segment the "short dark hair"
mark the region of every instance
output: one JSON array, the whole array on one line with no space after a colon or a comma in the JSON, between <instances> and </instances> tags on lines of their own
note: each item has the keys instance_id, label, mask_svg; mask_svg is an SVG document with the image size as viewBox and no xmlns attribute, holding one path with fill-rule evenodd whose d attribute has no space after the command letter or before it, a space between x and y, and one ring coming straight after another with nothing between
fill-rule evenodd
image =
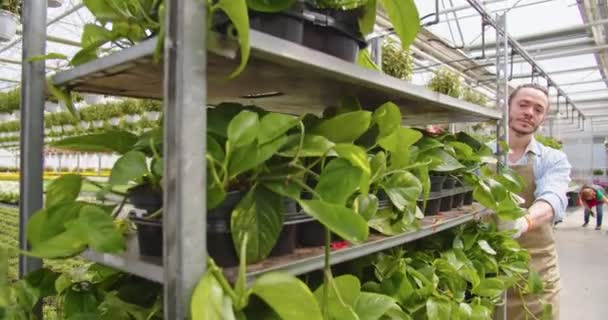
<instances>
[{"instance_id":1,"label":"short dark hair","mask_svg":"<svg viewBox=\"0 0 608 320\"><path fill-rule=\"evenodd\" d=\"M541 85L536 83L526 83L528 84L524 84L520 85L513 90L510 94L508 98L508 105L510 106L513 99L521 89L529 88L534 89L540 91L547 97L548 105L550 104L549 99L549 93L547 87Z\"/></svg>"}]
</instances>

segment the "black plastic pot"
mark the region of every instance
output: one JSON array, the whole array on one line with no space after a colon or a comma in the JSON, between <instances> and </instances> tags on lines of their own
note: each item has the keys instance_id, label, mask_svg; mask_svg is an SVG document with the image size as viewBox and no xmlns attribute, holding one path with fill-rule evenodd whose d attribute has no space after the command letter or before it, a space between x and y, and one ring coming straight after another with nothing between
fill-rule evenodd
<instances>
[{"instance_id":1,"label":"black plastic pot","mask_svg":"<svg viewBox=\"0 0 608 320\"><path fill-rule=\"evenodd\" d=\"M458 208L463 206L464 202L464 193L460 193L452 196L452 208Z\"/></svg>"},{"instance_id":2,"label":"black plastic pot","mask_svg":"<svg viewBox=\"0 0 608 320\"><path fill-rule=\"evenodd\" d=\"M207 247L208 253L220 267L232 267L238 265L238 257L234 246L229 228L229 220L220 219L216 220L207 220Z\"/></svg>"},{"instance_id":3,"label":"black plastic pot","mask_svg":"<svg viewBox=\"0 0 608 320\"><path fill-rule=\"evenodd\" d=\"M321 223L316 220L313 220L302 223L298 225L297 238L297 245L304 247L310 247L321 246L325 244L325 227Z\"/></svg>"},{"instance_id":4,"label":"black plastic pot","mask_svg":"<svg viewBox=\"0 0 608 320\"><path fill-rule=\"evenodd\" d=\"M133 187L127 190L127 196L129 201L135 208L144 210L150 214L162 208L163 202L163 197L162 190L155 188L149 184L142 184Z\"/></svg>"},{"instance_id":5,"label":"black plastic pot","mask_svg":"<svg viewBox=\"0 0 608 320\"><path fill-rule=\"evenodd\" d=\"M309 6L309 10L304 13L307 19L304 23L303 39L302 44L308 47L351 62L355 62L360 49L364 48L367 44L360 33L358 23L358 18L361 14L361 10L351 10L347 11L339 10L320 10Z\"/></svg>"},{"instance_id":6,"label":"black plastic pot","mask_svg":"<svg viewBox=\"0 0 608 320\"><path fill-rule=\"evenodd\" d=\"M130 220L137 226L137 235L140 255L146 257L162 257L163 251L163 231L162 222L158 220L149 219L137 217L131 213Z\"/></svg>"},{"instance_id":7,"label":"black plastic pot","mask_svg":"<svg viewBox=\"0 0 608 320\"><path fill-rule=\"evenodd\" d=\"M453 189L455 186L457 179L451 176L447 176L445 181L443 185L443 189L446 190Z\"/></svg>"},{"instance_id":8,"label":"black plastic pot","mask_svg":"<svg viewBox=\"0 0 608 320\"><path fill-rule=\"evenodd\" d=\"M440 211L450 211L452 208L452 203L453 197L451 196L447 196L440 199L441 200Z\"/></svg>"},{"instance_id":9,"label":"black plastic pot","mask_svg":"<svg viewBox=\"0 0 608 320\"><path fill-rule=\"evenodd\" d=\"M252 11L249 12L250 18L250 26L251 28L277 37L283 39L300 44L303 40L304 24L304 17L303 13L304 9L304 5L298 2L288 11L276 13L264 13Z\"/></svg>"},{"instance_id":10,"label":"black plastic pot","mask_svg":"<svg viewBox=\"0 0 608 320\"><path fill-rule=\"evenodd\" d=\"M464 197L463 204L466 205L471 205L473 202L473 192L471 191L464 193Z\"/></svg>"},{"instance_id":11,"label":"black plastic pot","mask_svg":"<svg viewBox=\"0 0 608 320\"><path fill-rule=\"evenodd\" d=\"M430 192L439 192L443 190L443 186L447 176L435 175L431 175L430 178Z\"/></svg>"},{"instance_id":12,"label":"black plastic pot","mask_svg":"<svg viewBox=\"0 0 608 320\"><path fill-rule=\"evenodd\" d=\"M379 200L378 205L378 210L383 209L389 208L391 205L391 203L389 199L385 199L383 200Z\"/></svg>"},{"instance_id":13,"label":"black plastic pot","mask_svg":"<svg viewBox=\"0 0 608 320\"><path fill-rule=\"evenodd\" d=\"M207 212L207 219L215 220L218 219L229 219L233 210L245 195L247 193L244 191L229 191L224 199L222 203L213 209Z\"/></svg>"},{"instance_id":14,"label":"black plastic pot","mask_svg":"<svg viewBox=\"0 0 608 320\"><path fill-rule=\"evenodd\" d=\"M439 213L441 204L441 199L428 199L426 203L426 207L424 211L424 215L431 216L436 215Z\"/></svg>"}]
</instances>

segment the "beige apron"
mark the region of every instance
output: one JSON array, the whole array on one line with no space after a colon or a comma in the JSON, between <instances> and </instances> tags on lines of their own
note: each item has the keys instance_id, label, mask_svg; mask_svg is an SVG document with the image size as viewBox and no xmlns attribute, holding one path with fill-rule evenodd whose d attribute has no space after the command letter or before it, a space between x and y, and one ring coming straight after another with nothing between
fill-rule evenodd
<instances>
[{"instance_id":1,"label":"beige apron","mask_svg":"<svg viewBox=\"0 0 608 320\"><path fill-rule=\"evenodd\" d=\"M542 317L543 311L541 300L552 305L552 310L553 320L559 320L559 299L560 283L557 252L553 232L553 224L550 222L539 226L535 226L535 229L522 235L518 240L522 247L528 250L531 256L531 265L540 275L543 281L545 290L543 294L537 295L530 295L524 296L524 300L522 301L517 290L509 290L507 294L507 319L513 320L526 319L533 319L524 309L523 301L532 313L539 319ZM526 183L526 187L519 195L526 201L523 207L528 208L533 204L535 199L534 194L536 188L534 170L534 165L535 155L529 152L527 165L517 165L509 167L520 175Z\"/></svg>"}]
</instances>

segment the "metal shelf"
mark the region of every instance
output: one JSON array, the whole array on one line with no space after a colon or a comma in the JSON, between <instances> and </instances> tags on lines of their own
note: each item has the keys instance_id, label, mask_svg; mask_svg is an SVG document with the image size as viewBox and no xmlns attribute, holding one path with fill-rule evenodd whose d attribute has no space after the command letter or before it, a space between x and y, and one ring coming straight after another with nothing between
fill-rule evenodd
<instances>
[{"instance_id":1,"label":"metal shelf","mask_svg":"<svg viewBox=\"0 0 608 320\"><path fill-rule=\"evenodd\" d=\"M144 258L139 255L139 248L136 236L131 236L127 242L127 250L125 253L117 255L113 254L101 253L90 250L86 250L81 256L86 259L123 271L160 283L163 283L164 278L162 262L162 259L158 259Z\"/></svg>"},{"instance_id":2,"label":"metal shelf","mask_svg":"<svg viewBox=\"0 0 608 320\"><path fill-rule=\"evenodd\" d=\"M451 196L471 191L474 189L470 186L459 186L461 187L456 187L449 189L436 192L431 192L427 200L431 200L449 196Z\"/></svg>"},{"instance_id":3,"label":"metal shelf","mask_svg":"<svg viewBox=\"0 0 608 320\"><path fill-rule=\"evenodd\" d=\"M389 237L376 234L371 235L369 240L365 243L351 246L332 252L330 260L332 265L348 261L423 238L430 235L468 222L490 212L477 205L466 206L461 209L443 213L433 216L427 216L421 221L422 226L419 230ZM80 256L84 258L123 271L131 273L156 282L163 283L163 268L161 259L153 259L140 257L138 250L138 245L136 237L131 237L128 242L128 251L120 255L105 254L88 250ZM259 263L248 266L247 279L251 281L265 273L275 271L287 272L295 276L323 268L324 262L324 247L319 247L299 248L289 255L268 258ZM237 266L223 270L230 280L235 280L238 273Z\"/></svg>"},{"instance_id":4,"label":"metal shelf","mask_svg":"<svg viewBox=\"0 0 608 320\"><path fill-rule=\"evenodd\" d=\"M419 230L389 237L376 234L371 235L368 241L362 244L354 245L331 252L330 263L333 265L348 261L408 243L428 236L435 233L463 224L490 213L490 212L478 205L462 207L462 209L443 213L433 216L428 216L423 219ZM322 269L324 265L324 248L322 247L299 248L292 254L284 256L268 258L259 263L248 266L247 281L249 282L266 273L279 271L295 275L304 274L316 270ZM234 282L239 270L235 267L224 269L226 276Z\"/></svg>"},{"instance_id":5,"label":"metal shelf","mask_svg":"<svg viewBox=\"0 0 608 320\"><path fill-rule=\"evenodd\" d=\"M364 106L375 107L388 101L392 101L401 107L405 124L449 123L501 119L501 114L498 110L484 107L433 92L423 87L414 85L374 70L370 70L312 49L256 31L251 29L250 39L251 47L251 57L243 73L233 79L226 79L238 64L238 48L234 41L225 39L217 33L210 34L214 46L209 47L207 70L208 104L215 104L228 101L257 105L273 111L297 114L308 112L319 113L328 106L339 105L340 99L347 96L356 96ZM57 74L53 78L54 83L78 91L110 95L161 99L163 95L163 64L152 61L157 39L151 39L135 46ZM201 72L205 72L205 67L199 67Z\"/></svg>"}]
</instances>

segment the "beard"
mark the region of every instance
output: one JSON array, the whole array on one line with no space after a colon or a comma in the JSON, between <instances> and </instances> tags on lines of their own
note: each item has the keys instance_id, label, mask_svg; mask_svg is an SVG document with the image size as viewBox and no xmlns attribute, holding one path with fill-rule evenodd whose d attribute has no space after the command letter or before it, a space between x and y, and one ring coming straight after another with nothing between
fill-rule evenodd
<instances>
[{"instance_id":1,"label":"beard","mask_svg":"<svg viewBox=\"0 0 608 320\"><path fill-rule=\"evenodd\" d=\"M509 128L517 134L520 135L528 135L533 134L539 129L540 125L540 123L536 125L529 129L524 129L516 128L516 127L513 123L513 119L511 118L509 118Z\"/></svg>"}]
</instances>

